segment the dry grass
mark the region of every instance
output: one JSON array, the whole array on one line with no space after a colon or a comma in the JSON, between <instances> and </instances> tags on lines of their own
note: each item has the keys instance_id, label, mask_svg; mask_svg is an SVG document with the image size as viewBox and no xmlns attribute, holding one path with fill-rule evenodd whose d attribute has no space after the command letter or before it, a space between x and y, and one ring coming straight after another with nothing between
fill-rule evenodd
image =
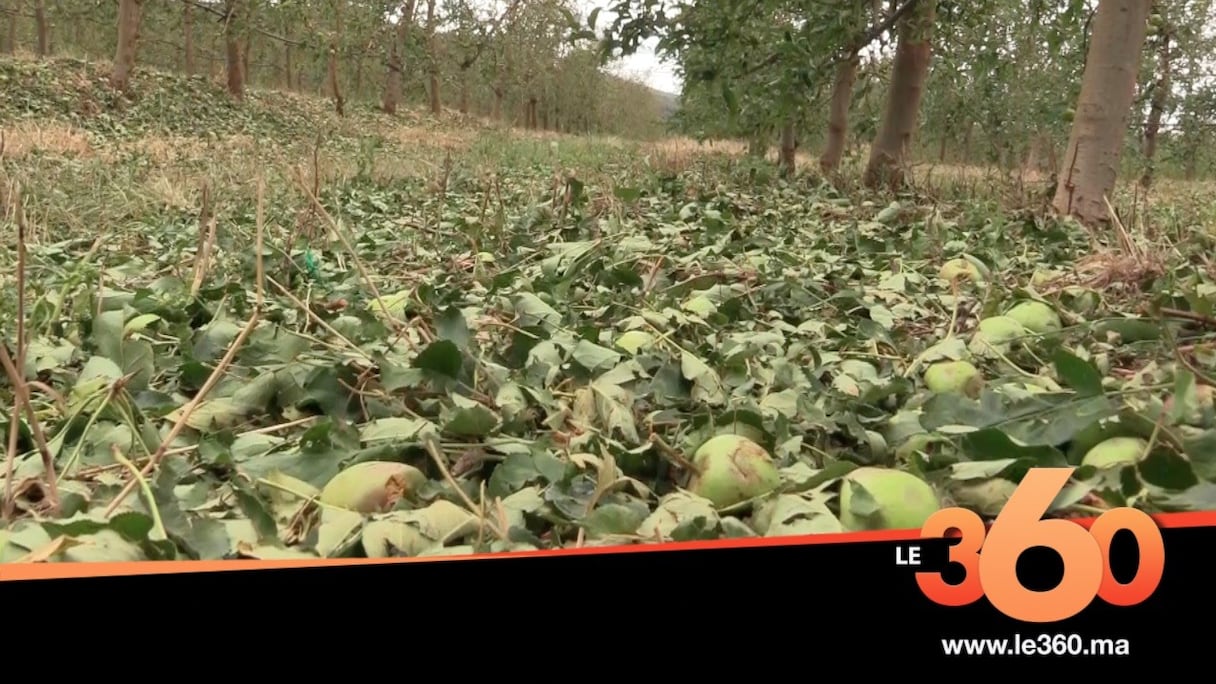
<instances>
[{"instance_id":1,"label":"dry grass","mask_svg":"<svg viewBox=\"0 0 1216 684\"><path fill-rule=\"evenodd\" d=\"M397 144L407 147L418 147L438 149L455 152L467 150L471 145L478 132L467 130L440 130L419 126L407 126L386 127L381 132L384 137Z\"/></svg>"},{"instance_id":2,"label":"dry grass","mask_svg":"<svg viewBox=\"0 0 1216 684\"><path fill-rule=\"evenodd\" d=\"M4 142L4 158L18 160L24 159L33 154L53 155L70 158L80 158L92 156L96 151L89 134L69 124L57 122L40 123L32 121L22 121L3 128Z\"/></svg>"}]
</instances>

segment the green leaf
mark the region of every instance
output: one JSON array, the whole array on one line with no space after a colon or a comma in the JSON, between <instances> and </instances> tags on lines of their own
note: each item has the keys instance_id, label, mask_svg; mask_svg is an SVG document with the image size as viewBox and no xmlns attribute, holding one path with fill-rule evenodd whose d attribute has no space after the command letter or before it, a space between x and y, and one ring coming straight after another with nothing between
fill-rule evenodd
<instances>
[{"instance_id":1,"label":"green leaf","mask_svg":"<svg viewBox=\"0 0 1216 684\"><path fill-rule=\"evenodd\" d=\"M966 455L975 460L1012 460L1025 459L1031 461L1038 467L1068 467L1065 455L1057 449L1049 446L1041 445L1022 446L1013 442L1009 435L997 429L989 428L965 435L961 439L961 445Z\"/></svg>"},{"instance_id":2,"label":"green leaf","mask_svg":"<svg viewBox=\"0 0 1216 684\"><path fill-rule=\"evenodd\" d=\"M1014 465L1021 463L1019 459L1012 458L974 461L955 463L950 466L952 479L961 480L986 479L1002 475Z\"/></svg>"},{"instance_id":3,"label":"green leaf","mask_svg":"<svg viewBox=\"0 0 1216 684\"><path fill-rule=\"evenodd\" d=\"M1156 448L1137 467L1140 476L1146 483L1172 491L1182 491L1194 486L1200 482L1190 464L1187 460L1169 450L1162 448Z\"/></svg>"},{"instance_id":4,"label":"green leaf","mask_svg":"<svg viewBox=\"0 0 1216 684\"><path fill-rule=\"evenodd\" d=\"M453 411L444 426L444 431L454 436L465 437L483 437L491 433L498 425L500 418L492 411L479 403Z\"/></svg>"},{"instance_id":5,"label":"green leaf","mask_svg":"<svg viewBox=\"0 0 1216 684\"><path fill-rule=\"evenodd\" d=\"M433 434L434 426L429 422L418 419L403 417L391 417L372 420L361 428L361 440L367 444L382 441L415 441L420 439L427 433Z\"/></svg>"},{"instance_id":6,"label":"green leaf","mask_svg":"<svg viewBox=\"0 0 1216 684\"><path fill-rule=\"evenodd\" d=\"M432 343L422 350L413 361L412 366L422 369L453 379L458 379L461 371L463 360L460 350L454 341L443 339Z\"/></svg>"},{"instance_id":7,"label":"green leaf","mask_svg":"<svg viewBox=\"0 0 1216 684\"><path fill-rule=\"evenodd\" d=\"M571 355L575 361L588 370L593 372L614 367L621 361L622 355L612 350L582 339L576 345Z\"/></svg>"},{"instance_id":8,"label":"green leaf","mask_svg":"<svg viewBox=\"0 0 1216 684\"><path fill-rule=\"evenodd\" d=\"M1211 429L1184 439L1184 449L1196 475L1205 480L1216 481L1216 429Z\"/></svg>"},{"instance_id":9,"label":"green leaf","mask_svg":"<svg viewBox=\"0 0 1216 684\"><path fill-rule=\"evenodd\" d=\"M238 506L249 521L253 524L259 543L266 543L278 540L278 529L268 503L262 500L254 488L242 481L233 480L232 485Z\"/></svg>"},{"instance_id":10,"label":"green leaf","mask_svg":"<svg viewBox=\"0 0 1216 684\"><path fill-rule=\"evenodd\" d=\"M611 535L629 535L633 533L648 515L649 511L645 505L631 506L621 504L609 503L598 507L580 521L580 525L585 528L592 538L596 538Z\"/></svg>"},{"instance_id":11,"label":"green leaf","mask_svg":"<svg viewBox=\"0 0 1216 684\"><path fill-rule=\"evenodd\" d=\"M561 314L532 293L522 293L517 298L514 304L516 312L520 318L519 327L546 325L550 327L559 325L561 321Z\"/></svg>"},{"instance_id":12,"label":"green leaf","mask_svg":"<svg viewBox=\"0 0 1216 684\"><path fill-rule=\"evenodd\" d=\"M435 320L435 324L439 339L449 341L461 350L467 350L469 346L471 335L464 316L458 308L452 307L444 310Z\"/></svg>"},{"instance_id":13,"label":"green leaf","mask_svg":"<svg viewBox=\"0 0 1216 684\"><path fill-rule=\"evenodd\" d=\"M1175 373L1173 399L1173 404L1170 417L1174 423L1183 423L1198 402L1197 392L1195 390L1195 376L1185 369L1181 369Z\"/></svg>"},{"instance_id":14,"label":"green leaf","mask_svg":"<svg viewBox=\"0 0 1216 684\"><path fill-rule=\"evenodd\" d=\"M1053 357L1053 362L1057 372L1063 382L1084 397L1098 396L1104 393L1102 382L1102 374L1093 364L1074 355L1062 348L1058 348Z\"/></svg>"}]
</instances>

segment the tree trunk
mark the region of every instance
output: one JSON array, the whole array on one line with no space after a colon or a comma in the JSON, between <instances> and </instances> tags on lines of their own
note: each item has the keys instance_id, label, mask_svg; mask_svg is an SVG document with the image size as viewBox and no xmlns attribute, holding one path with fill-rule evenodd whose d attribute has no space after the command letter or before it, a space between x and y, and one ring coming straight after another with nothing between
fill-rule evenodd
<instances>
[{"instance_id":1,"label":"tree trunk","mask_svg":"<svg viewBox=\"0 0 1216 684\"><path fill-rule=\"evenodd\" d=\"M793 122L788 122L781 128L781 135L780 156L779 163L783 174L793 176L796 170L796 131Z\"/></svg>"},{"instance_id":2,"label":"tree trunk","mask_svg":"<svg viewBox=\"0 0 1216 684\"><path fill-rule=\"evenodd\" d=\"M903 166L910 142L917 128L921 100L932 52L931 43L936 14L933 0L922 0L902 19L884 116L871 148L870 156L862 181L868 188L875 188L885 183L893 187L903 184Z\"/></svg>"},{"instance_id":3,"label":"tree trunk","mask_svg":"<svg viewBox=\"0 0 1216 684\"><path fill-rule=\"evenodd\" d=\"M240 39L240 0L229 0L226 4L226 13L224 33L225 44L227 87L229 94L238 100L243 100L245 84L241 51L242 43Z\"/></svg>"},{"instance_id":4,"label":"tree trunk","mask_svg":"<svg viewBox=\"0 0 1216 684\"><path fill-rule=\"evenodd\" d=\"M290 91L295 89L296 85L293 77L294 71L293 46L289 43L284 43L284 72L286 89Z\"/></svg>"},{"instance_id":5,"label":"tree trunk","mask_svg":"<svg viewBox=\"0 0 1216 684\"><path fill-rule=\"evenodd\" d=\"M768 145L763 132L754 133L749 137L748 144L748 156L762 159L766 156Z\"/></svg>"},{"instance_id":6,"label":"tree trunk","mask_svg":"<svg viewBox=\"0 0 1216 684\"><path fill-rule=\"evenodd\" d=\"M124 92L128 89L132 72L134 68L139 35L141 6L142 0L119 0L117 30L117 44L111 79L112 86L118 90Z\"/></svg>"},{"instance_id":7,"label":"tree trunk","mask_svg":"<svg viewBox=\"0 0 1216 684\"><path fill-rule=\"evenodd\" d=\"M493 95L492 116L495 121L502 122L502 106L505 94L502 86L498 85L493 88Z\"/></svg>"},{"instance_id":8,"label":"tree trunk","mask_svg":"<svg viewBox=\"0 0 1216 684\"><path fill-rule=\"evenodd\" d=\"M441 113L442 109L440 91L438 46L436 38L436 4L437 0L427 0L427 28L428 32L429 74L430 108L433 115L438 117Z\"/></svg>"},{"instance_id":9,"label":"tree trunk","mask_svg":"<svg viewBox=\"0 0 1216 684\"><path fill-rule=\"evenodd\" d=\"M329 88L333 99L336 113L340 116L344 116L344 105L345 101L341 91L338 76L338 44L336 40L331 42L328 52L328 65L327 76L329 84Z\"/></svg>"},{"instance_id":10,"label":"tree trunk","mask_svg":"<svg viewBox=\"0 0 1216 684\"><path fill-rule=\"evenodd\" d=\"M820 159L820 166L825 175L837 171L847 145L848 117L855 82L860 62L859 57L855 52L848 61L843 62L837 67L829 106L829 116L826 145Z\"/></svg>"},{"instance_id":11,"label":"tree trunk","mask_svg":"<svg viewBox=\"0 0 1216 684\"><path fill-rule=\"evenodd\" d=\"M18 20L18 6L14 0L10 0L8 7L7 39L5 46L5 51L10 54L16 53Z\"/></svg>"},{"instance_id":12,"label":"tree trunk","mask_svg":"<svg viewBox=\"0 0 1216 684\"><path fill-rule=\"evenodd\" d=\"M340 116L344 116L344 110L345 100L339 82L339 46L343 43L344 30L343 3L330 0L334 18L334 32L330 39L328 51L327 72L327 79L331 96L333 99L336 113Z\"/></svg>"},{"instance_id":13,"label":"tree trunk","mask_svg":"<svg viewBox=\"0 0 1216 684\"><path fill-rule=\"evenodd\" d=\"M402 49L401 24L405 21L404 17L398 19L398 24L393 30L388 32L389 38L388 60L384 87L381 99L381 110L390 115L395 115L398 103L401 97Z\"/></svg>"},{"instance_id":14,"label":"tree trunk","mask_svg":"<svg viewBox=\"0 0 1216 684\"><path fill-rule=\"evenodd\" d=\"M1054 209L1061 214L1073 216L1085 223L1102 222L1108 215L1105 199L1115 186L1124 140L1126 121L1134 97L1141 50L1147 34L1147 20L1153 0L1100 0L1094 21L1076 114L1053 202Z\"/></svg>"},{"instance_id":15,"label":"tree trunk","mask_svg":"<svg viewBox=\"0 0 1216 684\"><path fill-rule=\"evenodd\" d=\"M183 8L183 48L184 70L187 76L193 76L195 72L195 58L194 41L193 18L193 10L194 6L192 0L184 0L182 4Z\"/></svg>"},{"instance_id":16,"label":"tree trunk","mask_svg":"<svg viewBox=\"0 0 1216 684\"><path fill-rule=\"evenodd\" d=\"M468 114L468 67L462 67L460 73L460 113L464 114Z\"/></svg>"},{"instance_id":17,"label":"tree trunk","mask_svg":"<svg viewBox=\"0 0 1216 684\"><path fill-rule=\"evenodd\" d=\"M241 60L242 70L246 83L252 82L253 76L250 67L250 55L252 51L252 36L247 34L242 44Z\"/></svg>"},{"instance_id":18,"label":"tree trunk","mask_svg":"<svg viewBox=\"0 0 1216 684\"><path fill-rule=\"evenodd\" d=\"M1031 138L1023 168L1023 175L1027 180L1036 181L1044 174L1051 174L1056 168L1054 144L1049 135L1038 133Z\"/></svg>"},{"instance_id":19,"label":"tree trunk","mask_svg":"<svg viewBox=\"0 0 1216 684\"><path fill-rule=\"evenodd\" d=\"M46 15L45 0L36 0L34 6L37 35L37 53L39 57L44 57L48 55L50 51L50 28Z\"/></svg>"},{"instance_id":20,"label":"tree trunk","mask_svg":"<svg viewBox=\"0 0 1216 684\"><path fill-rule=\"evenodd\" d=\"M382 110L391 115L396 113L397 106L400 101L405 79L403 50L408 40L416 7L416 0L408 0L404 6L402 14L390 37L391 43L389 54L389 64L382 104Z\"/></svg>"},{"instance_id":21,"label":"tree trunk","mask_svg":"<svg viewBox=\"0 0 1216 684\"><path fill-rule=\"evenodd\" d=\"M1170 32L1162 31L1158 52L1158 68L1159 76L1151 99L1150 110L1146 124L1143 143L1143 155L1145 159L1145 167L1140 180L1141 187L1148 189L1152 185L1154 170L1154 159L1156 152L1161 122L1168 100L1171 81Z\"/></svg>"}]
</instances>

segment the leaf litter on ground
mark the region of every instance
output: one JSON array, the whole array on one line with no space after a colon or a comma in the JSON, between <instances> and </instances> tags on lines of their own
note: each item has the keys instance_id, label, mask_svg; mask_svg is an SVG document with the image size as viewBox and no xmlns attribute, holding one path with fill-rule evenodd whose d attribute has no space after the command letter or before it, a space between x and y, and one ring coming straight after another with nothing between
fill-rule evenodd
<instances>
[{"instance_id":1,"label":"leaf litter on ground","mask_svg":"<svg viewBox=\"0 0 1216 684\"><path fill-rule=\"evenodd\" d=\"M493 167L494 186L471 160L439 191L420 182L355 176L326 180L315 207L282 178L266 190L263 315L206 397L187 416L184 410L237 340L256 303L255 205L231 192L199 287L191 292L203 222L171 206L129 218L100 249L39 206L56 202L37 182L52 167L6 163L5 176L23 187L25 210L35 228L27 242L24 375L57 472L59 511L50 515L47 479L29 420L17 419L17 448L5 486L13 495L14 514L0 533L0 561L58 561L423 555L841 531L838 482L858 467L899 468L927 479L946 505L964 505L990 517L1023 473L1035 466L1080 466L1090 448L1113 436L1136 436L1147 445L1138 460L1111 469L1080 467L1051 515L1094 515L1117 505L1164 511L1216 509L1216 410L1212 404L1214 278L1199 256L1212 245L1206 234L1175 250L1169 269L1113 266L1101 280L1093 276L1093 238L1079 226L975 203L872 200L801 182L749 183L714 157L695 174L665 175L623 151L586 160L538 161ZM161 117L204 116L221 136L258 130L285 148L306 141L327 113L262 99L238 109L198 78L154 113L134 107L103 119L82 117L62 74L4 63L7 80L36 83L19 114L70 120L105 142L164 129ZM697 447L723 431L743 435L765 447L781 470L781 486L756 501L720 508L687 489ZM1060 318L1060 327L975 345L977 325L1026 300L1044 301ZM975 365L977 377L954 391L930 391L922 373L932 364L963 360ZM335 477L365 467L354 509L322 494ZM14 351L16 281L6 255L2 311L9 350ZM984 267L980 278L943 279L942 265L955 258ZM13 417L12 383L0 384L0 422L7 437ZM166 456L136 487L128 483L160 448ZM353 146L350 130L336 134L334 156ZM392 126L365 112L368 131Z\"/></svg>"}]
</instances>

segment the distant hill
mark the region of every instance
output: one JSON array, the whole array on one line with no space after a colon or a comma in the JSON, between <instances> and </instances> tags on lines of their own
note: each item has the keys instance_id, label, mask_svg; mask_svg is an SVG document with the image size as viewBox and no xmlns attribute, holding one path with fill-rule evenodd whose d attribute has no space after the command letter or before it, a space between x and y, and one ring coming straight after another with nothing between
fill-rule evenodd
<instances>
[{"instance_id":1,"label":"distant hill","mask_svg":"<svg viewBox=\"0 0 1216 684\"><path fill-rule=\"evenodd\" d=\"M679 106L680 96L679 95L656 89L650 87L650 89L660 101L662 105L664 118L669 118L678 110Z\"/></svg>"}]
</instances>

